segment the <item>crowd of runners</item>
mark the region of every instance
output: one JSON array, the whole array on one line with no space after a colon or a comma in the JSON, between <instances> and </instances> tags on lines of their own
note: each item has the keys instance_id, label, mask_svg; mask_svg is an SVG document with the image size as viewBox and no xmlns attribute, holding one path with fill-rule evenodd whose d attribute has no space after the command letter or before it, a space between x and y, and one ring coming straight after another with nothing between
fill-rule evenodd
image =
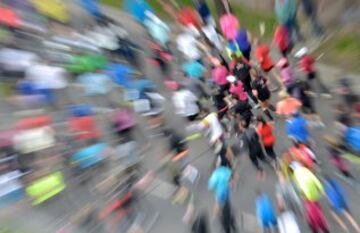
<instances>
[{"instance_id":1,"label":"crowd of runners","mask_svg":"<svg viewBox=\"0 0 360 233\"><path fill-rule=\"evenodd\" d=\"M340 178L358 192L360 187L348 164L357 162L360 151L359 105L358 98L348 79L340 77L337 89L331 89L322 82L316 66L316 59L308 48L297 46L304 39L296 19L297 5L296 0L275 0L275 11L278 21L273 32L273 40L270 44L263 37L266 27L259 21L260 32L251 32L241 23L227 0L219 1L218 18L211 12L206 1L196 0L192 6L182 6L180 1L157 0L164 12L173 18L171 26L161 19L145 0L124 1L124 8L147 32L145 46L135 44L123 26L127 22L118 22L102 12L95 0L81 0L80 7L88 13L91 23L80 29L69 24L68 6L64 3L47 4L13 1L6 1L0 5L1 31L0 63L2 87L2 117L8 117L0 132L0 206L6 210L4 216L13 216L26 209L44 206L66 191L83 186L91 193L92 204L78 208L58 232L96 231L101 232L144 232L144 204L140 205L143 193L156 178L168 173L175 188L170 203L188 206L182 220L192 233L211 233L208 216L218 218L224 233L241 232L232 203L236 201L239 180L248 178L239 176L240 164L248 159L254 167L258 183L265 182L271 171L277 178L274 199L259 186L254 195L255 212L260 226L264 232L296 233L307 232L307 224L312 232L333 232L323 211L326 199L331 208L331 216L344 232L360 232L357 216L352 216L352 208ZM334 130L331 135L324 135L328 153L319 155L316 143L309 130L330 127L322 119L314 101L318 97L334 106L335 121L331 123ZM142 141L151 142L148 137L167 141L167 150L156 168L149 171L142 165L142 159L150 145L139 145L139 136ZM190 158L191 144L205 138L213 156L209 159L210 175L197 169ZM208 179L208 189L214 196L214 207L211 213L199 212L196 205L197 183ZM314 35L323 37L324 31L316 16L315 1L301 0L305 13L312 20ZM169 102L175 110L175 114L184 120L185 135L167 123L165 109ZM141 73L144 61L160 71L162 87ZM324 171L321 164L330 162L336 168L336 172ZM290 140L292 145L280 152L275 145ZM285 126L287 138L277 138L282 122ZM172 95L168 101L161 91L165 87Z\"/></svg>"}]
</instances>

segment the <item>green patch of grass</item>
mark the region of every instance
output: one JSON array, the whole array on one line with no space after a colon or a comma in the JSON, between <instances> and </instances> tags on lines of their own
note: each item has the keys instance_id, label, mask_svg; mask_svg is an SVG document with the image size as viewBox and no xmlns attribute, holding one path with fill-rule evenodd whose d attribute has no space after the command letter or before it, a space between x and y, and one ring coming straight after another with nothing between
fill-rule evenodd
<instances>
[{"instance_id":1,"label":"green patch of grass","mask_svg":"<svg viewBox=\"0 0 360 233\"><path fill-rule=\"evenodd\" d=\"M324 53L323 59L325 63L333 64L338 66L345 70L354 72L360 74L360 34L354 33L338 31L335 35L320 46L315 52L316 56L317 55Z\"/></svg>"}]
</instances>

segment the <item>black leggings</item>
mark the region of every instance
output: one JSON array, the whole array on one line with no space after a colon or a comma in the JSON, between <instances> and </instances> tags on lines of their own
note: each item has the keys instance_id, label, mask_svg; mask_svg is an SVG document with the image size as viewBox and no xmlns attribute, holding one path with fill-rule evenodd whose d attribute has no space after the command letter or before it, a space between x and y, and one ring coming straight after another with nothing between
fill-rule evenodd
<instances>
[{"instance_id":1,"label":"black leggings","mask_svg":"<svg viewBox=\"0 0 360 233\"><path fill-rule=\"evenodd\" d=\"M277 159L276 158L276 155L274 151L272 144L271 146L264 146L265 151L268 156L273 160Z\"/></svg>"},{"instance_id":2,"label":"black leggings","mask_svg":"<svg viewBox=\"0 0 360 233\"><path fill-rule=\"evenodd\" d=\"M255 167L257 170L262 171L263 169L259 164L259 159L263 161L265 161L266 160L263 152L261 149L254 149L256 150L249 150L249 157L252 163ZM259 147L260 148L260 144Z\"/></svg>"}]
</instances>

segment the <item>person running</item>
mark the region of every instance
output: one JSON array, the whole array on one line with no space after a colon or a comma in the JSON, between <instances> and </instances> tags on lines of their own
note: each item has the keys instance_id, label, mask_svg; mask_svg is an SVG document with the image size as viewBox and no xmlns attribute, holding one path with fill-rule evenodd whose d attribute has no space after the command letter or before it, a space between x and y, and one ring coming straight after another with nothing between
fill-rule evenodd
<instances>
[{"instance_id":1,"label":"person running","mask_svg":"<svg viewBox=\"0 0 360 233\"><path fill-rule=\"evenodd\" d=\"M229 74L227 67L223 64L218 59L214 59L214 67L211 72L212 81L220 88L220 92L224 94L227 93L228 89L229 89L230 85L227 80L227 77Z\"/></svg>"},{"instance_id":2,"label":"person running","mask_svg":"<svg viewBox=\"0 0 360 233\"><path fill-rule=\"evenodd\" d=\"M272 231L277 229L277 221L275 211L272 204L271 200L268 195L268 194L258 191L256 193L256 213L259 223L260 223L264 233L271 233Z\"/></svg>"},{"instance_id":3,"label":"person running","mask_svg":"<svg viewBox=\"0 0 360 233\"><path fill-rule=\"evenodd\" d=\"M309 145L311 141L311 138L308 129L308 124L307 120L303 117L298 112L294 114L286 121L286 125L287 133L288 137L292 139L297 142L302 143Z\"/></svg>"},{"instance_id":4,"label":"person running","mask_svg":"<svg viewBox=\"0 0 360 233\"><path fill-rule=\"evenodd\" d=\"M288 118L292 115L298 112L299 112L300 108L302 105L302 104L298 99L291 96L285 90L281 90L278 95L280 99L277 103L276 106L276 113L281 116L285 116L283 117Z\"/></svg>"},{"instance_id":5,"label":"person running","mask_svg":"<svg viewBox=\"0 0 360 233\"><path fill-rule=\"evenodd\" d=\"M237 99L236 103L232 108L232 109L237 116L241 118L241 119L246 125L250 125L251 122L253 118L252 108L250 104L249 104L247 100L243 100Z\"/></svg>"},{"instance_id":6,"label":"person running","mask_svg":"<svg viewBox=\"0 0 360 233\"><path fill-rule=\"evenodd\" d=\"M259 74L255 69L251 69L251 75L253 79L251 86L252 88L253 94L257 97L259 101L263 111L268 118L272 121L274 120L274 119L269 110L275 111L275 108L269 101L271 97L271 93L268 87L268 80L264 77Z\"/></svg>"},{"instance_id":7,"label":"person running","mask_svg":"<svg viewBox=\"0 0 360 233\"><path fill-rule=\"evenodd\" d=\"M257 133L255 128L250 126L245 121L241 120L240 119L239 126L243 133L242 132L241 139L241 143L239 144L245 144L247 149L248 155L254 167L256 168L257 172L257 177L259 178L263 178L264 176L264 172L263 168L259 165L259 160L266 161L261 145L260 139L258 134Z\"/></svg>"},{"instance_id":8,"label":"person running","mask_svg":"<svg viewBox=\"0 0 360 233\"><path fill-rule=\"evenodd\" d=\"M280 77L283 85L286 89L286 90L290 95L295 97L298 98L299 96L299 90L298 86L296 82L297 81L295 75L294 70L291 68L287 58L284 57L279 60L279 61L276 65L280 70Z\"/></svg>"},{"instance_id":9,"label":"person running","mask_svg":"<svg viewBox=\"0 0 360 233\"><path fill-rule=\"evenodd\" d=\"M189 121L193 121L197 119L198 115L199 115L200 109L198 105L198 99L192 92L181 85L179 85L178 90L174 92L173 97L172 96L173 103L176 109L177 114L187 118Z\"/></svg>"},{"instance_id":10,"label":"person running","mask_svg":"<svg viewBox=\"0 0 360 233\"><path fill-rule=\"evenodd\" d=\"M305 167L313 171L315 170L315 164L318 163L317 159L315 155L310 149L310 148L305 145L305 144L297 142L298 141L294 140L293 141L294 146L290 147L289 150L288 150L293 159L299 162Z\"/></svg>"},{"instance_id":11,"label":"person running","mask_svg":"<svg viewBox=\"0 0 360 233\"><path fill-rule=\"evenodd\" d=\"M235 39L237 43L239 46L240 50L244 57L247 61L250 61L251 51L251 36L249 32L249 31L244 28L240 28L237 35Z\"/></svg>"},{"instance_id":12,"label":"person running","mask_svg":"<svg viewBox=\"0 0 360 233\"><path fill-rule=\"evenodd\" d=\"M271 123L266 122L264 118L262 116L258 116L257 119L257 131L260 137L266 153L269 157L271 159L271 163L274 169L274 170L278 170L277 157L276 153L274 151L274 146L276 138L273 132L273 127Z\"/></svg>"},{"instance_id":13,"label":"person running","mask_svg":"<svg viewBox=\"0 0 360 233\"><path fill-rule=\"evenodd\" d=\"M275 66L273 61L271 57L270 56L270 51L269 47L265 44L260 44L254 43L257 44L255 51L255 57L260 66L261 70L266 74L271 74L271 76L277 80L278 84L282 85L279 75L275 72L274 67ZM273 90L280 88L278 87Z\"/></svg>"},{"instance_id":14,"label":"person running","mask_svg":"<svg viewBox=\"0 0 360 233\"><path fill-rule=\"evenodd\" d=\"M301 233L300 228L297 221L295 216L293 212L285 209L283 206L279 206L279 215L277 219L279 233Z\"/></svg>"},{"instance_id":15,"label":"person running","mask_svg":"<svg viewBox=\"0 0 360 233\"><path fill-rule=\"evenodd\" d=\"M304 47L298 51L295 55L295 57L297 57L300 59L298 64L301 71L306 75L307 79L307 81L313 90L316 90L315 85L317 85L318 89L322 96L327 98L331 98L331 96L329 90L323 83L319 76L318 78L317 72L315 66L315 60L309 53L307 48L305 47Z\"/></svg>"},{"instance_id":16,"label":"person running","mask_svg":"<svg viewBox=\"0 0 360 233\"><path fill-rule=\"evenodd\" d=\"M349 232L348 228L347 227L340 217L341 216L345 217L351 224L356 231L356 232L360 232L360 228L358 224L351 213L348 205L345 193L345 191L338 181L335 181L337 180L326 175L324 178L324 182L325 192L328 200L332 208L331 213L331 214L336 221L342 228L345 232Z\"/></svg>"},{"instance_id":17,"label":"person running","mask_svg":"<svg viewBox=\"0 0 360 233\"><path fill-rule=\"evenodd\" d=\"M325 233L329 232L327 223L321 207L319 203L321 196L325 194L325 190L323 186L317 177L308 169L304 167L299 163L295 161L290 164L290 170L293 175L294 180L301 193L304 198L304 206L307 220L310 227L313 232L317 233L321 231Z\"/></svg>"},{"instance_id":18,"label":"person running","mask_svg":"<svg viewBox=\"0 0 360 233\"><path fill-rule=\"evenodd\" d=\"M244 90L247 94L251 101L256 105L258 104L258 102L257 98L253 95L251 85L251 77L250 72L251 68L249 64L244 63L242 59L234 59L235 63L234 64L233 69L231 69L232 74L240 81L243 83Z\"/></svg>"},{"instance_id":19,"label":"person running","mask_svg":"<svg viewBox=\"0 0 360 233\"><path fill-rule=\"evenodd\" d=\"M213 211L214 215L215 215L219 212L220 208L227 203L230 197L230 184L232 177L232 171L229 167L219 166L212 173L208 182L208 189L214 192L215 198L215 203Z\"/></svg>"},{"instance_id":20,"label":"person running","mask_svg":"<svg viewBox=\"0 0 360 233\"><path fill-rule=\"evenodd\" d=\"M284 59L285 58L286 58L288 54L291 50L291 43L288 32L285 26L281 25L278 25L275 30L272 44L276 46L279 50Z\"/></svg>"}]
</instances>

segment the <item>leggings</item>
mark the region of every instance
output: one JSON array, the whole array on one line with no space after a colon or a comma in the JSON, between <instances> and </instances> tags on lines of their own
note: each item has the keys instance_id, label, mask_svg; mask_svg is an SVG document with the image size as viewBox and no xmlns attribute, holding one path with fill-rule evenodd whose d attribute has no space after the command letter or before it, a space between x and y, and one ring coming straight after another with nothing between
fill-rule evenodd
<instances>
[{"instance_id":1,"label":"leggings","mask_svg":"<svg viewBox=\"0 0 360 233\"><path fill-rule=\"evenodd\" d=\"M252 163L255 167L257 170L262 171L263 169L259 164L259 159L263 161L265 161L266 160L263 152L261 149L257 149L253 150L250 149L249 152L249 157ZM260 144L259 147L260 148Z\"/></svg>"},{"instance_id":2,"label":"leggings","mask_svg":"<svg viewBox=\"0 0 360 233\"><path fill-rule=\"evenodd\" d=\"M276 155L273 148L273 145L269 145L271 146L264 146L265 151L268 156L273 160L277 159L276 158Z\"/></svg>"}]
</instances>

